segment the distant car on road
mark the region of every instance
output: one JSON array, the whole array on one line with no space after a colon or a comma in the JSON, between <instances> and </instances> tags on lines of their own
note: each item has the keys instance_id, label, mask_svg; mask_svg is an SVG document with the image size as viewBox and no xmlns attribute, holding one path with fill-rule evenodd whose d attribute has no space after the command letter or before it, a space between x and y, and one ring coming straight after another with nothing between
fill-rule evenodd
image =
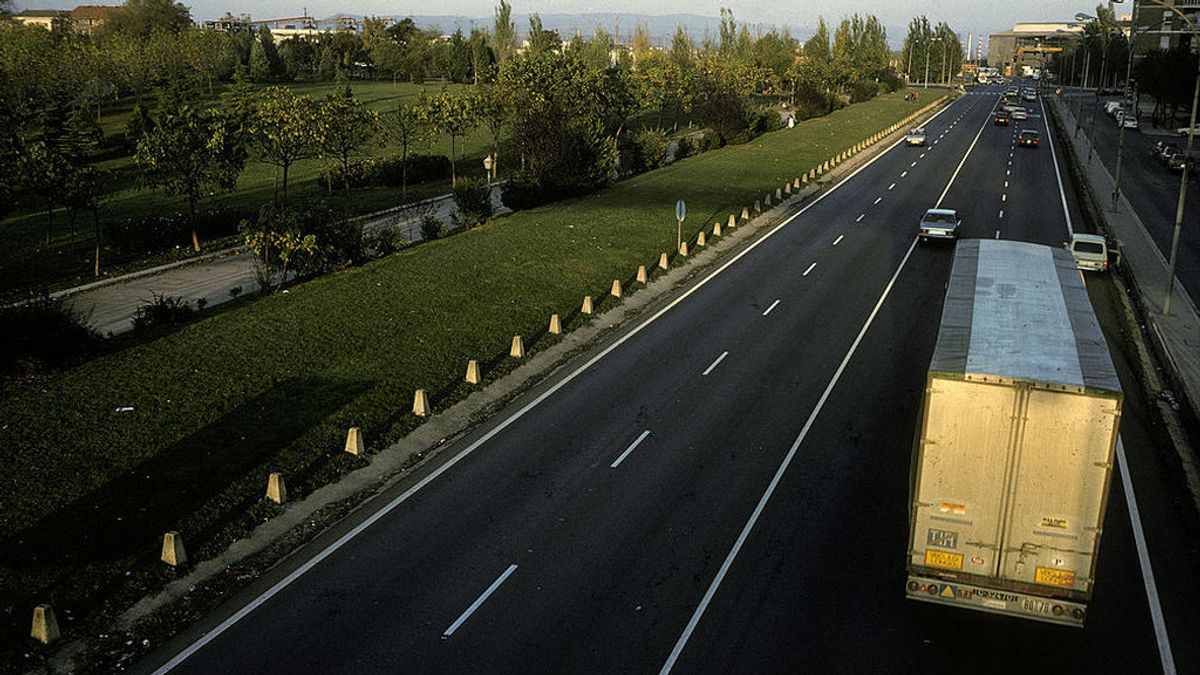
<instances>
[{"instance_id":1,"label":"distant car on road","mask_svg":"<svg viewBox=\"0 0 1200 675\"><path fill-rule=\"evenodd\" d=\"M911 128L905 137L905 144L909 146L925 146L927 142L925 129L922 127Z\"/></svg>"},{"instance_id":2,"label":"distant car on road","mask_svg":"<svg viewBox=\"0 0 1200 675\"><path fill-rule=\"evenodd\" d=\"M1123 110L1123 107L1121 103L1117 101L1109 101L1104 104L1103 108L1106 114L1111 116L1115 116Z\"/></svg>"},{"instance_id":3,"label":"distant car on road","mask_svg":"<svg viewBox=\"0 0 1200 675\"><path fill-rule=\"evenodd\" d=\"M1037 148L1039 144L1039 135L1037 131L1033 130L1022 130L1019 136L1019 145L1026 147Z\"/></svg>"},{"instance_id":4,"label":"distant car on road","mask_svg":"<svg viewBox=\"0 0 1200 675\"><path fill-rule=\"evenodd\" d=\"M1170 159L1176 155L1182 153L1182 150L1178 147L1174 145L1168 145L1163 148L1156 157L1164 164L1169 164Z\"/></svg>"},{"instance_id":5,"label":"distant car on road","mask_svg":"<svg viewBox=\"0 0 1200 675\"><path fill-rule=\"evenodd\" d=\"M1028 119L1028 112L1026 108L1020 106L1016 106L1011 112L1011 116L1013 120L1023 121Z\"/></svg>"},{"instance_id":6,"label":"distant car on road","mask_svg":"<svg viewBox=\"0 0 1200 675\"><path fill-rule=\"evenodd\" d=\"M1037 100L1037 94L1033 91L1028 90L1023 93L1023 98L1025 101L1034 102Z\"/></svg>"},{"instance_id":7,"label":"distant car on road","mask_svg":"<svg viewBox=\"0 0 1200 675\"><path fill-rule=\"evenodd\" d=\"M1196 169L1196 159L1193 157L1186 157L1181 150L1172 154L1166 161L1167 168L1172 171L1182 172L1186 166L1189 173L1194 173Z\"/></svg>"},{"instance_id":8,"label":"distant car on road","mask_svg":"<svg viewBox=\"0 0 1200 675\"><path fill-rule=\"evenodd\" d=\"M1184 127L1176 129L1176 133L1178 136L1185 137L1189 134L1189 127ZM1194 135L1200 136L1200 124L1194 128Z\"/></svg>"},{"instance_id":9,"label":"distant car on road","mask_svg":"<svg viewBox=\"0 0 1200 675\"><path fill-rule=\"evenodd\" d=\"M1008 112L1002 110L996 112L993 117L993 124L997 126L1006 126L1010 124L1011 119Z\"/></svg>"},{"instance_id":10,"label":"distant car on road","mask_svg":"<svg viewBox=\"0 0 1200 675\"><path fill-rule=\"evenodd\" d=\"M955 210L949 209L928 209L919 223L918 236L922 242L932 238L943 239L953 239L957 238L961 222Z\"/></svg>"},{"instance_id":11,"label":"distant car on road","mask_svg":"<svg viewBox=\"0 0 1200 675\"><path fill-rule=\"evenodd\" d=\"M1138 129L1139 127L1136 117L1132 115L1122 115L1119 120L1119 125L1125 128Z\"/></svg>"},{"instance_id":12,"label":"distant car on road","mask_svg":"<svg viewBox=\"0 0 1200 675\"><path fill-rule=\"evenodd\" d=\"M1175 152L1179 151L1179 147L1175 143L1166 141L1158 141L1151 147L1150 155L1156 159L1165 160L1164 153L1171 152Z\"/></svg>"}]
</instances>

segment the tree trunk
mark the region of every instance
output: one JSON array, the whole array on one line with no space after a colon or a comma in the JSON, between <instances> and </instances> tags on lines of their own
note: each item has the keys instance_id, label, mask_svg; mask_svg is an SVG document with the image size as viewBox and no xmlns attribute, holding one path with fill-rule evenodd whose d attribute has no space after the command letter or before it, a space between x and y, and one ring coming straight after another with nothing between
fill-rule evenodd
<instances>
[{"instance_id":1,"label":"tree trunk","mask_svg":"<svg viewBox=\"0 0 1200 675\"><path fill-rule=\"evenodd\" d=\"M48 247L51 241L53 222L53 209L54 211L53 203L49 203L47 207L47 217L48 215L46 234L46 244Z\"/></svg>"},{"instance_id":2,"label":"tree trunk","mask_svg":"<svg viewBox=\"0 0 1200 675\"><path fill-rule=\"evenodd\" d=\"M100 275L100 260L102 240L101 230L99 225L98 214L98 209L93 209L95 240L95 247L94 276L98 278Z\"/></svg>"},{"instance_id":3,"label":"tree trunk","mask_svg":"<svg viewBox=\"0 0 1200 675\"><path fill-rule=\"evenodd\" d=\"M191 230L193 248L194 252L199 253L201 249L198 237L196 222L196 200L194 197L189 199L189 210Z\"/></svg>"},{"instance_id":4,"label":"tree trunk","mask_svg":"<svg viewBox=\"0 0 1200 675\"><path fill-rule=\"evenodd\" d=\"M456 136L451 133L452 146L451 150L452 178L452 189L456 187Z\"/></svg>"},{"instance_id":5,"label":"tree trunk","mask_svg":"<svg viewBox=\"0 0 1200 675\"><path fill-rule=\"evenodd\" d=\"M282 167L282 198L281 205L286 208L287 200L288 181L290 164L284 164Z\"/></svg>"}]
</instances>

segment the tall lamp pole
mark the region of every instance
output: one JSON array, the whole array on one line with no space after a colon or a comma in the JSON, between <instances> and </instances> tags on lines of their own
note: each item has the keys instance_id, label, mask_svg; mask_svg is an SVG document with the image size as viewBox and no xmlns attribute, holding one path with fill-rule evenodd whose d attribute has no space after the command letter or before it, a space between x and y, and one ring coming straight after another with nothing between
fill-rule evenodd
<instances>
[{"instance_id":1,"label":"tall lamp pole","mask_svg":"<svg viewBox=\"0 0 1200 675\"><path fill-rule=\"evenodd\" d=\"M1138 111L1135 106L1132 83L1132 69L1134 58L1134 44L1138 30L1137 17L1138 0L1134 0L1131 18L1130 35L1128 42L1128 51L1127 68L1125 84L1125 100L1129 105L1130 110L1136 119ZM1125 139L1125 125L1123 121L1119 126L1119 137L1113 190L1111 201L1112 211L1117 212L1120 191L1120 186L1123 151ZM1112 0L1117 3L1125 0Z\"/></svg>"},{"instance_id":2,"label":"tall lamp pole","mask_svg":"<svg viewBox=\"0 0 1200 675\"><path fill-rule=\"evenodd\" d=\"M928 90L929 78L930 43L940 41L940 37L935 37L926 42L926 61L924 83L924 88Z\"/></svg>"}]
</instances>

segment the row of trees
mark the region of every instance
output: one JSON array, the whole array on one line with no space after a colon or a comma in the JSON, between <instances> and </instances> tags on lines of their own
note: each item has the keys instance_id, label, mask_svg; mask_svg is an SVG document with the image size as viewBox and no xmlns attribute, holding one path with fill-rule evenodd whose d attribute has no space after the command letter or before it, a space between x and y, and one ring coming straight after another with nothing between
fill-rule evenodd
<instances>
[{"instance_id":1,"label":"row of trees","mask_svg":"<svg viewBox=\"0 0 1200 675\"><path fill-rule=\"evenodd\" d=\"M900 55L901 65L909 82L947 82L960 71L965 55L963 46L956 33L943 21L932 27L926 16L911 19L908 33L904 41Z\"/></svg>"}]
</instances>

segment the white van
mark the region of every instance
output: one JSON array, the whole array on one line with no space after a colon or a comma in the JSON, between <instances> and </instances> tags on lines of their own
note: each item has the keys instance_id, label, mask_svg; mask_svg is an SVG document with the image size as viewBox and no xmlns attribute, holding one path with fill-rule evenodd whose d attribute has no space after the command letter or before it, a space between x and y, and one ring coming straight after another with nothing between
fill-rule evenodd
<instances>
[{"instance_id":1,"label":"white van","mask_svg":"<svg viewBox=\"0 0 1200 675\"><path fill-rule=\"evenodd\" d=\"M1106 271L1110 268L1108 244L1104 237L1098 235L1081 233L1075 233L1064 245L1075 262L1076 268L1080 270Z\"/></svg>"}]
</instances>

